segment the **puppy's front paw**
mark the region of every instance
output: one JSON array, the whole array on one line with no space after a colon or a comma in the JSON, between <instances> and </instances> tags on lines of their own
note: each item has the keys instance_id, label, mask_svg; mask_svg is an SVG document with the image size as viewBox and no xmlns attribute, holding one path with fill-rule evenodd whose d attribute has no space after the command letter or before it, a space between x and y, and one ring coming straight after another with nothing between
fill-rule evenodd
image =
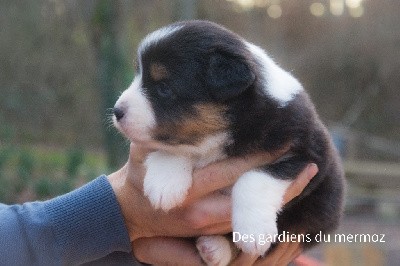
<instances>
[{"instance_id":1,"label":"puppy's front paw","mask_svg":"<svg viewBox=\"0 0 400 266\"><path fill-rule=\"evenodd\" d=\"M282 203L282 199L285 192L290 183L289 181L276 179L268 173L257 171L249 171L240 177L234 186L232 192L233 204L232 219L233 223L234 239L238 247L247 253L258 255L264 255L271 245L276 240L278 232L276 223L279 210ZM240 238L237 242L234 235L237 234Z\"/></svg>"},{"instance_id":2,"label":"puppy's front paw","mask_svg":"<svg viewBox=\"0 0 400 266\"><path fill-rule=\"evenodd\" d=\"M188 187L183 184L177 184L174 182L157 182L155 183L151 181L155 178L146 175L144 185L144 195L148 198L152 205L156 209L161 209L167 212L171 209L180 205L184 200L187 194ZM160 173L158 177L167 179L171 177L161 175Z\"/></svg>"},{"instance_id":3,"label":"puppy's front paw","mask_svg":"<svg viewBox=\"0 0 400 266\"><path fill-rule=\"evenodd\" d=\"M232 258L232 253L231 244L227 238L223 236L213 235L215 236L202 236L197 239L196 246L199 252L199 253L203 260L207 265L218 266L223 266L228 265Z\"/></svg>"},{"instance_id":4,"label":"puppy's front paw","mask_svg":"<svg viewBox=\"0 0 400 266\"><path fill-rule=\"evenodd\" d=\"M144 193L148 198L155 209L160 209L167 211L179 205L183 202L192 183L192 166L191 162L188 158L175 156L160 152L154 152L149 155L146 161L147 171L144 180Z\"/></svg>"}]
</instances>

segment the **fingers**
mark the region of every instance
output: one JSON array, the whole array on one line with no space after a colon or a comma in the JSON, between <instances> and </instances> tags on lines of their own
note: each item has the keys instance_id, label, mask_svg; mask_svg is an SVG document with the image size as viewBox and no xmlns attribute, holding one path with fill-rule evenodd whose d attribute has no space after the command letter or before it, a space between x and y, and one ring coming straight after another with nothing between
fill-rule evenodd
<instances>
[{"instance_id":1,"label":"fingers","mask_svg":"<svg viewBox=\"0 0 400 266\"><path fill-rule=\"evenodd\" d=\"M129 160L133 161L137 163L143 163L147 156L151 151L151 149L137 144L131 141L130 146Z\"/></svg>"},{"instance_id":2,"label":"fingers","mask_svg":"<svg viewBox=\"0 0 400 266\"><path fill-rule=\"evenodd\" d=\"M299 242L280 242L275 248L273 251L268 254L265 258L260 258L253 264L259 266L265 265L263 266L282 266L287 265L297 257L301 252L301 247Z\"/></svg>"},{"instance_id":3,"label":"fingers","mask_svg":"<svg viewBox=\"0 0 400 266\"><path fill-rule=\"evenodd\" d=\"M145 174L146 170L144 164L144 162L147 156L151 151L151 149L138 145L133 142L130 143L130 148L129 159L127 163L124 168L128 171L128 174L129 180L126 180L132 183L137 189L142 190L143 190L143 178Z\"/></svg>"},{"instance_id":4,"label":"fingers","mask_svg":"<svg viewBox=\"0 0 400 266\"><path fill-rule=\"evenodd\" d=\"M296 266L320 266L324 265L323 263L311 257L309 257L305 255L300 255L292 262L294 262Z\"/></svg>"},{"instance_id":5,"label":"fingers","mask_svg":"<svg viewBox=\"0 0 400 266\"><path fill-rule=\"evenodd\" d=\"M247 254L242 252L232 263L232 265L237 266L243 265L272 266L286 266L297 257L301 254L301 248L300 243L296 242L282 242L277 245L273 251L269 253L266 257L262 258L256 255Z\"/></svg>"},{"instance_id":6,"label":"fingers","mask_svg":"<svg viewBox=\"0 0 400 266\"><path fill-rule=\"evenodd\" d=\"M198 253L193 241L183 238L161 237L153 237L151 238L143 238L135 240L132 244L132 248L135 258L139 260L140 262L155 265L202 265L202 260ZM282 242L269 254L264 258L258 258L258 256L242 253L229 265L236 266L245 265L272 266L283 266L288 264L301 254L301 250L300 243L296 242Z\"/></svg>"},{"instance_id":7,"label":"fingers","mask_svg":"<svg viewBox=\"0 0 400 266\"><path fill-rule=\"evenodd\" d=\"M200 235L216 235L214 234L223 235L232 232L232 226L231 222L224 222L217 224L213 224L205 227L201 229L202 234Z\"/></svg>"},{"instance_id":8,"label":"fingers","mask_svg":"<svg viewBox=\"0 0 400 266\"><path fill-rule=\"evenodd\" d=\"M143 238L135 240L132 244L132 248L134 255L140 262L149 264L160 265L202 265L202 261L192 240L182 238L162 237L153 237L151 238ZM258 258L258 256L242 253L233 261L231 265L236 266L242 265L275 266L283 266L288 264L301 254L301 250L300 243L296 242L282 242L270 253L264 258Z\"/></svg>"},{"instance_id":9,"label":"fingers","mask_svg":"<svg viewBox=\"0 0 400 266\"><path fill-rule=\"evenodd\" d=\"M187 209L188 218L191 222L196 228L202 228L206 226L214 224L218 224L231 221L231 212L232 208L231 205L231 201L229 197L218 193L215 193L192 203Z\"/></svg>"},{"instance_id":10,"label":"fingers","mask_svg":"<svg viewBox=\"0 0 400 266\"><path fill-rule=\"evenodd\" d=\"M286 191L285 196L284 194L283 205L284 205L296 197L301 193L311 180L317 173L318 172L318 168L316 164L312 163L306 167L292 183Z\"/></svg>"},{"instance_id":11,"label":"fingers","mask_svg":"<svg viewBox=\"0 0 400 266\"><path fill-rule=\"evenodd\" d=\"M293 261L299 256L300 256L302 252L302 248L301 248L299 243L295 243L299 245L292 245L289 251L285 253L284 254L279 261L282 265L286 265Z\"/></svg>"},{"instance_id":12,"label":"fingers","mask_svg":"<svg viewBox=\"0 0 400 266\"><path fill-rule=\"evenodd\" d=\"M223 234L228 233L232 231L231 216L231 200L229 196L222 195L218 193L214 193L206 197L204 197L195 202L186 208L183 209L185 220L192 228L200 230L203 235L219 234Z\"/></svg>"},{"instance_id":13,"label":"fingers","mask_svg":"<svg viewBox=\"0 0 400 266\"><path fill-rule=\"evenodd\" d=\"M132 244L133 253L136 259L143 263L154 265L203 265L202 260L196 249L194 242L183 238L161 237L155 237L151 238L143 238L135 240Z\"/></svg>"},{"instance_id":14,"label":"fingers","mask_svg":"<svg viewBox=\"0 0 400 266\"><path fill-rule=\"evenodd\" d=\"M220 189L233 185L237 178L244 173L259 166L273 162L289 150L290 146L288 143L282 149L271 153L262 153L254 154L239 158L232 158L209 165L202 169L195 171L193 175L193 184L189 192L187 203L192 200L197 199L214 191ZM128 171L134 175L131 180L137 188L142 189L143 185L143 178L145 171L144 165L143 164L148 154L152 149L144 147L133 142L130 143L130 153L129 160L127 165Z\"/></svg>"},{"instance_id":15,"label":"fingers","mask_svg":"<svg viewBox=\"0 0 400 266\"><path fill-rule=\"evenodd\" d=\"M241 252L236 259L232 262L231 266L236 266L249 265L253 265L257 260L259 256L255 255L247 254L248 253Z\"/></svg>"},{"instance_id":16,"label":"fingers","mask_svg":"<svg viewBox=\"0 0 400 266\"><path fill-rule=\"evenodd\" d=\"M212 192L220 189L228 187L233 185L239 176L252 169L256 168L261 165L272 162L282 155L280 153L258 153L239 158L231 158L211 164L201 169L194 171L193 176L193 183L191 188L189 191L187 199L185 203L187 204Z\"/></svg>"}]
</instances>

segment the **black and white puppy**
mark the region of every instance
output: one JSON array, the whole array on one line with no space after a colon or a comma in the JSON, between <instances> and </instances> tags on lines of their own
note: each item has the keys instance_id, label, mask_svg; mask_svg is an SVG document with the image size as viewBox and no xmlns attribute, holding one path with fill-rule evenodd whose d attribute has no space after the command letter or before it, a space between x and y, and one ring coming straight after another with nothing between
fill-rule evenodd
<instances>
[{"instance_id":1,"label":"black and white puppy","mask_svg":"<svg viewBox=\"0 0 400 266\"><path fill-rule=\"evenodd\" d=\"M132 84L119 98L114 109L114 124L131 141L156 149L146 160L147 172L144 179L144 192L154 207L167 211L183 202L192 182L192 170L227 157L242 156L262 151L274 152L290 145L290 151L274 163L250 171L241 176L232 189L233 208L232 212L233 232L254 236L253 241L238 241L237 246L245 252L262 255L269 249L271 244L259 241L261 237L272 236L282 232L309 234L311 242L304 241L303 246L308 247L314 243L313 236L321 231L325 233L336 228L341 215L343 198L343 173L339 159L326 129L316 113L313 105L299 82L287 72L282 69L260 48L221 26L207 21L186 21L167 26L148 35L141 43L138 49L138 65L137 74ZM232 258L229 239L219 236L209 236L198 239L199 250L213 254L201 254L208 264L227 265ZM302 193L283 208L282 201L285 191L302 169L310 162L316 163L320 170Z\"/></svg>"}]
</instances>

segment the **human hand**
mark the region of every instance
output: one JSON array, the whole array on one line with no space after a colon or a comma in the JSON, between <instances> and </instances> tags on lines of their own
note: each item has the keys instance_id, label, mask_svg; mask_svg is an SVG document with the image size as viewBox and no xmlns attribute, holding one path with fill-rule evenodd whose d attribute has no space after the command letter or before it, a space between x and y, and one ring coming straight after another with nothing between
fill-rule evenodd
<instances>
[{"instance_id":1,"label":"human hand","mask_svg":"<svg viewBox=\"0 0 400 266\"><path fill-rule=\"evenodd\" d=\"M146 263L159 265L170 264L178 265L180 264L201 265L202 261L193 242L187 239L182 238L164 237L155 237L151 238L143 238L139 239L133 243L133 248L135 256L141 261ZM302 252L299 243L288 243L280 243L273 251L264 258L259 258L243 253L238 256L232 264L236 265L286 265L298 256ZM286 191L283 202L284 205L300 194L310 181L314 177L318 171L318 167L314 164L309 164L299 175ZM207 216L207 211L202 212L194 211L198 213L192 221L196 221L197 225L205 225L209 222L217 220L210 219L206 219L214 216ZM242 169L244 174L246 162L242 161L243 165L239 166L237 170L232 170L232 176L235 174L241 174L239 169ZM218 173L218 169L221 165L217 165L209 169L205 169L205 174L208 171ZM227 224L221 224L221 228L230 226L230 216ZM230 205L225 205L220 209L226 212L223 208L229 208L228 212L230 215ZM254 165L257 165L260 161L255 160ZM237 165L233 161L231 166ZM214 200L210 198L210 204ZM205 215L202 219L201 214ZM211 178L210 182L214 181Z\"/></svg>"},{"instance_id":2,"label":"human hand","mask_svg":"<svg viewBox=\"0 0 400 266\"><path fill-rule=\"evenodd\" d=\"M186 237L215 234L223 234L231 231L231 204L230 197L217 191L221 189L232 186L240 175L263 164L272 162L284 154L290 147L286 147L274 154L257 154L241 158L232 158L214 163L202 169L195 170L193 174L193 183L182 206L173 209L166 213L161 210L156 210L151 206L149 201L143 194L143 179L145 172L144 161L150 150L131 143L130 152L130 157L126 165L108 177L110 183L115 193L124 217L131 241L144 237L163 236Z\"/></svg>"}]
</instances>

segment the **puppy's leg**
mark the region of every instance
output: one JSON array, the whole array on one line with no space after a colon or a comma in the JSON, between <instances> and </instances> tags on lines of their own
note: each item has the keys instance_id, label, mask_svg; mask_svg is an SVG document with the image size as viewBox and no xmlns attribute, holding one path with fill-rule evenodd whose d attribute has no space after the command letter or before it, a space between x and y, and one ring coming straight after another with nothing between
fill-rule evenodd
<instances>
[{"instance_id":1,"label":"puppy's leg","mask_svg":"<svg viewBox=\"0 0 400 266\"><path fill-rule=\"evenodd\" d=\"M158 151L149 154L145 162L147 169L144 179L144 193L149 199L152 205L157 209L162 208L165 212L179 205L183 202L192 183L192 176L193 166L191 160L188 158L173 155Z\"/></svg>"},{"instance_id":2,"label":"puppy's leg","mask_svg":"<svg viewBox=\"0 0 400 266\"><path fill-rule=\"evenodd\" d=\"M249 171L240 177L234 186L232 192L233 206L232 215L233 231L239 241L235 241L237 246L245 252L257 255L264 255L271 245L278 233L276 221L277 221L277 214L281 208L283 197L286 190L291 181L277 179L268 173L260 171Z\"/></svg>"},{"instance_id":3,"label":"puppy's leg","mask_svg":"<svg viewBox=\"0 0 400 266\"><path fill-rule=\"evenodd\" d=\"M239 252L237 248L234 245L230 238L225 236L215 235L209 236L202 236L197 239L196 246L198 250L200 255L205 263L210 266L226 266L236 257Z\"/></svg>"}]
</instances>

